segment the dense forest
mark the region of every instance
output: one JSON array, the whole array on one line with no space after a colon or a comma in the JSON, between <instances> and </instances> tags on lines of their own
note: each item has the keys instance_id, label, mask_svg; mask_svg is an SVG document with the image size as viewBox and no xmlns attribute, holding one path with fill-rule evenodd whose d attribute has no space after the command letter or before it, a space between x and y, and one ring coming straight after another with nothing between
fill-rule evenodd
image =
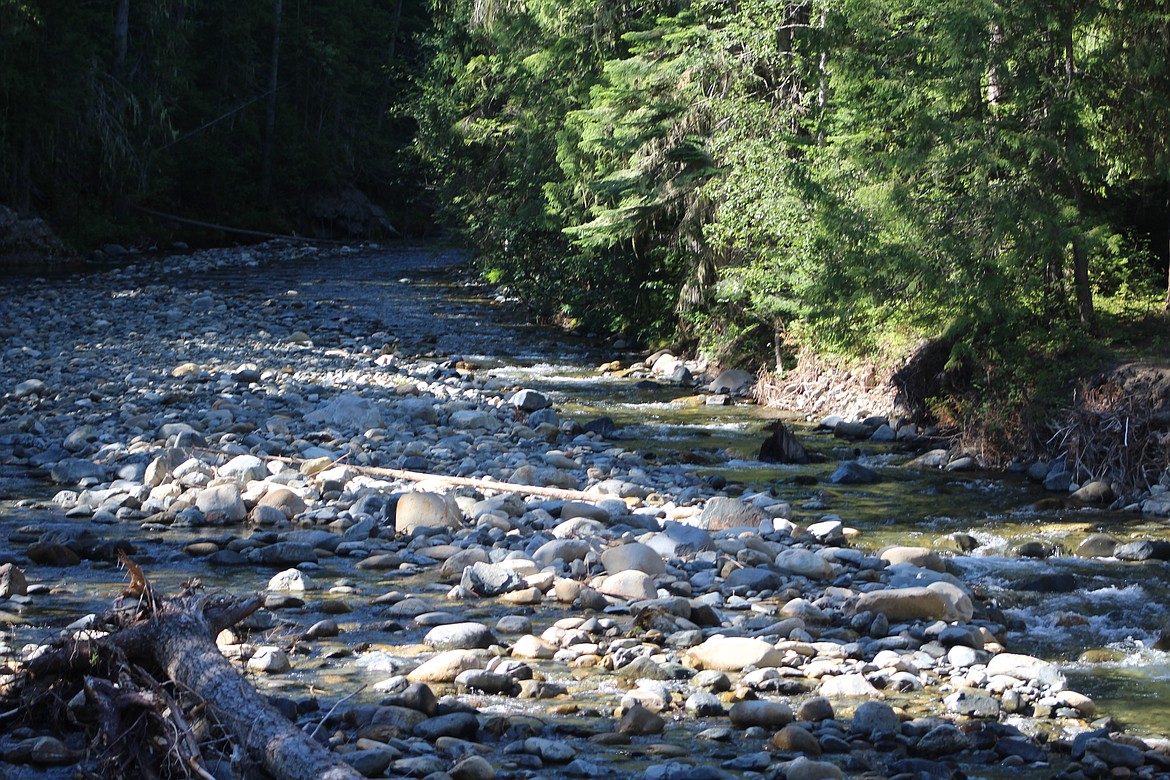
<instances>
[{"instance_id":1,"label":"dense forest","mask_svg":"<svg viewBox=\"0 0 1170 780\"><path fill-rule=\"evenodd\" d=\"M888 0L413 0L307 3L294 0L118 0L114 3L0 0L0 204L43 216L76 245L178 234L153 211L242 228L345 235L321 201L357 192L385 210L384 228L408 235L452 229L476 248L487 278L507 285L547 321L659 343L684 342L722 362L786 369L803 353L898 361L926 338L943 345L937 368L965 391L930 395L934 416L960 422L1009 408L1001 427L1099 348L1165 317L1170 232L1170 5L1163 0L1079 3Z\"/></svg>"}]
</instances>

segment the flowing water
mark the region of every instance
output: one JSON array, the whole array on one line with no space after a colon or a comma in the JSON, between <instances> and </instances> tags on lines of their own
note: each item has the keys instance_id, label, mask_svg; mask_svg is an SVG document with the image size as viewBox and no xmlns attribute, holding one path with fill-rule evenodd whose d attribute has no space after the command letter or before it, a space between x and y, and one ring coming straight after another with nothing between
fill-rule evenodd
<instances>
[{"instance_id":1,"label":"flowing water","mask_svg":"<svg viewBox=\"0 0 1170 780\"><path fill-rule=\"evenodd\" d=\"M919 451L906 445L878 446L843 442L800 420L787 420L809 448L826 461L804 466L773 466L754 460L766 424L780 413L752 405L690 406L680 400L694 391L677 387L650 387L596 372L596 365L620 357L597 341L527 325L515 307L491 300L487 291L452 272L466 257L456 250L392 250L328 260L310 257L276 267L224 269L169 283L198 290L226 287L264 298L295 289L308 305L321 303L396 336L401 352L460 357L512 382L548 393L563 416L583 421L605 415L614 419L621 431L622 445L663 462L686 461L701 473L717 473L744 490L770 490L791 504L796 522L808 523L833 514L858 531L854 545L871 550L895 543L955 549L951 536L967 533L981 544L973 552L948 558L953 571L997 605L1010 629L1006 644L1013 651L1034 654L1061 663L1073 687L1096 699L1100 709L1136 732L1170 732L1170 655L1150 647L1170 616L1170 563L1082 559L1071 554L1086 535L1100 530L1121 538L1170 538L1165 523L1135 515L1064 506L1021 478L989 473L928 473L901 468ZM115 568L99 566L56 585L55 615L38 614L36 619L57 625L116 597L125 580ZM0 477L0 520L11 546L22 539L16 527L54 522L41 504L55 489L27 475L7 473ZM149 531L137 538L141 561L174 562L172 584L164 573L158 586L176 585L192 573L173 552L177 532L154 538ZM444 609L444 588L406 571L364 586L391 587L435 601L435 609ZM872 486L837 486L827 481L838 462L855 458L879 472L884 480ZM1012 545L1029 539L1053 543L1061 553L1041 561L1011 556ZM1088 649L1108 649L1106 662L1086 664L1077 659ZM487 710L517 706L499 697L479 704ZM347 634L345 643L379 640L372 624L368 636ZM213 584L232 589L231 574L218 569ZM316 579L331 581L328 560Z\"/></svg>"}]
</instances>

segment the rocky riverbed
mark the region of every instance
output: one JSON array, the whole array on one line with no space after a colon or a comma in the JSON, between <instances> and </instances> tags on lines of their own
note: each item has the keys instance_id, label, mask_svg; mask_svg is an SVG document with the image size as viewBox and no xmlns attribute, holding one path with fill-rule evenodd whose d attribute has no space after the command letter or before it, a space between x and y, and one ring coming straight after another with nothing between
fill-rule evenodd
<instances>
[{"instance_id":1,"label":"rocky riverbed","mask_svg":"<svg viewBox=\"0 0 1170 780\"><path fill-rule=\"evenodd\" d=\"M55 487L4 505L0 619L8 626L0 648L10 671L62 631L82 630L85 615L109 605L125 583L116 555L126 551L161 589L195 577L234 592L265 592L266 608L217 642L283 709L369 777L527 777L764 778L1149 777L1170 775L1170 742L1126 735L1050 662L1005 648L1006 620L993 603L954 575L950 558L927 546L859 550L847 516L795 524L791 507L768 492L728 490L723 481L607 438L608 426L565 419L545 395L442 348L436 313L420 308L395 327L281 284L281 268L318 250L278 245L201 253L71 278L5 284L0 410L1 499L35 491L47 473ZM69 776L88 760L76 735L8 722L0 744L9 777ZM257 282L246 289L201 288L197 280L221 267L255 267ZM226 749L208 765L219 780L248 776ZM493 328L454 319L450 326L489 331ZM454 486L443 475L479 481Z\"/></svg>"}]
</instances>

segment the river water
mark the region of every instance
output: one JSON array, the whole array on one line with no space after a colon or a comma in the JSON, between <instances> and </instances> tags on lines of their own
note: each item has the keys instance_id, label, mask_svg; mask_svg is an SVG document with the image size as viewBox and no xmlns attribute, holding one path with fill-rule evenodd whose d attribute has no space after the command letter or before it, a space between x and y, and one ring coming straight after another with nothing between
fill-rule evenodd
<instances>
[{"instance_id":1,"label":"river water","mask_svg":"<svg viewBox=\"0 0 1170 780\"><path fill-rule=\"evenodd\" d=\"M826 462L804 466L772 466L754 460L766 423L781 413L747 404L722 407L685 405L680 399L694 393L693 388L639 386L635 380L601 375L595 367L612 359L635 360L605 347L602 339L573 336L527 324L517 306L494 300L491 292L457 271L467 255L454 249L388 249L329 259L311 255L279 266L228 268L168 282L195 290L226 288L264 298L294 289L309 305L326 305L397 336L402 353L460 357L481 366L483 371L549 394L562 416L583 421L605 415L616 420L627 447L663 462L683 460L702 473L717 473L746 490L770 490L791 504L796 523L808 523L833 514L858 531L854 545L869 550L896 543L955 550L953 534L970 534L981 544L972 552L947 558L950 569L999 606L1009 630L1007 648L1058 662L1069 678L1070 686L1091 696L1102 710L1138 734L1170 732L1170 656L1150 647L1170 616L1170 563L1078 558L1071 553L1090 532L1107 532L1124 541L1134 538L1170 538L1164 523L1136 515L1065 506L1018 476L981 473L929 473L902 468L919 451L909 446L846 443L802 420L787 419L808 448L824 456ZM11 471L0 482L0 514L7 528L45 519L21 505L50 496L55 488ZM884 477L877 485L837 486L827 480L839 461L857 458ZM1057 544L1058 554L1042 560L1014 557L1012 547L1030 539ZM121 576L114 572L91 596L107 600L116 595ZM1106 663L1078 662L1086 650L1108 649ZM61 602L61 609L84 609L92 600L78 596L77 603Z\"/></svg>"}]
</instances>

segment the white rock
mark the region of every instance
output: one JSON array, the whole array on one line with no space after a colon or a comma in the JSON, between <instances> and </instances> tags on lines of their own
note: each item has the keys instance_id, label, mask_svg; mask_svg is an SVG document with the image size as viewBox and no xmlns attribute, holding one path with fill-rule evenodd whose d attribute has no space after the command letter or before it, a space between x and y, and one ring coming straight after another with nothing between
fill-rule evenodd
<instances>
[{"instance_id":1,"label":"white rock","mask_svg":"<svg viewBox=\"0 0 1170 780\"><path fill-rule=\"evenodd\" d=\"M773 645L760 639L745 637L734 637L714 636L687 651L686 656L693 665L700 666L704 669L722 671L740 671L748 666L765 667L776 667L782 665L785 655Z\"/></svg>"},{"instance_id":2,"label":"white rock","mask_svg":"<svg viewBox=\"0 0 1170 780\"><path fill-rule=\"evenodd\" d=\"M247 517L247 511L238 486L233 484L215 486L200 491L196 499L196 505L209 523L230 523L242 521Z\"/></svg>"},{"instance_id":3,"label":"white rock","mask_svg":"<svg viewBox=\"0 0 1170 780\"><path fill-rule=\"evenodd\" d=\"M463 513L454 498L448 494L440 494L425 492L413 492L402 495L397 502L395 517L395 530L401 534L409 534L419 527L457 528L462 526Z\"/></svg>"},{"instance_id":4,"label":"white rock","mask_svg":"<svg viewBox=\"0 0 1170 780\"><path fill-rule=\"evenodd\" d=\"M295 569L288 569L273 576L269 581L267 587L269 591L298 592L317 590L320 586L302 571Z\"/></svg>"},{"instance_id":5,"label":"white rock","mask_svg":"<svg viewBox=\"0 0 1170 780\"><path fill-rule=\"evenodd\" d=\"M30 379L17 383L14 388L13 394L16 399L20 399L32 395L45 395L48 391L47 385L41 380L37 379Z\"/></svg>"},{"instance_id":6,"label":"white rock","mask_svg":"<svg viewBox=\"0 0 1170 780\"><path fill-rule=\"evenodd\" d=\"M819 696L829 697L881 698L882 694L870 683L866 680L863 674L851 673L838 676L829 677L823 680L817 691Z\"/></svg>"},{"instance_id":7,"label":"white rock","mask_svg":"<svg viewBox=\"0 0 1170 780\"><path fill-rule=\"evenodd\" d=\"M218 475L238 480L244 482L263 479L268 475L268 470L263 460L253 455L238 455L218 468Z\"/></svg>"},{"instance_id":8,"label":"white rock","mask_svg":"<svg viewBox=\"0 0 1170 780\"><path fill-rule=\"evenodd\" d=\"M604 594L620 598L641 600L655 598L658 592L650 575L639 571L630 570L620 572L606 577L597 589Z\"/></svg>"},{"instance_id":9,"label":"white rock","mask_svg":"<svg viewBox=\"0 0 1170 780\"><path fill-rule=\"evenodd\" d=\"M1033 656L1011 653L999 653L988 662L986 672L989 677L1003 675L1023 681L1036 683L1059 691L1065 688L1065 679L1056 665Z\"/></svg>"},{"instance_id":10,"label":"white rock","mask_svg":"<svg viewBox=\"0 0 1170 780\"><path fill-rule=\"evenodd\" d=\"M602 553L601 561L607 572L613 574L625 571L639 571L652 576L664 574L666 570L664 562L660 554L645 544L635 542L609 548Z\"/></svg>"}]
</instances>

